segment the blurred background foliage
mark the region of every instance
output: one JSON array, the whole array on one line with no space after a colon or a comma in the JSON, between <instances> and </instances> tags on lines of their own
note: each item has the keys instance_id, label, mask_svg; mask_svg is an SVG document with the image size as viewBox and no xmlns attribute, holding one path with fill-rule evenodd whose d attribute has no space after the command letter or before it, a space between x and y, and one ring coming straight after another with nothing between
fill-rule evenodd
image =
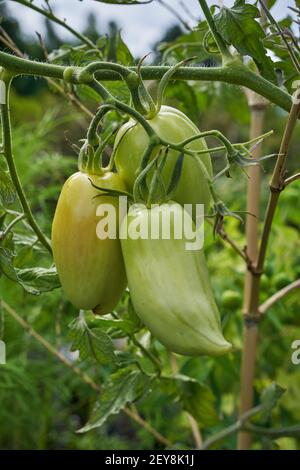
<instances>
[{"instance_id":1,"label":"blurred background foliage","mask_svg":"<svg viewBox=\"0 0 300 470\"><path fill-rule=\"evenodd\" d=\"M122 413L110 419L100 428L81 435L75 433L87 420L95 399L95 391L41 345L10 316L1 308L0 333L7 346L7 364L0 367L0 449L121 449L160 448L152 436ZM89 118L73 106L66 97L56 92L45 80L21 77L15 80L11 99L14 153L21 178L33 211L44 231L50 237L51 223L61 186L68 176L76 170L77 158L72 146L84 137ZM207 224L205 241L207 257L215 294L222 316L226 335L234 344L234 352L220 358L177 358L179 371L208 386L213 394L220 422L203 428L203 436L207 437L234 421L238 414L239 374L242 339L242 296L245 265L218 237L214 238L211 226ZM300 383L300 368L291 363L291 343L300 338L299 293L295 291L272 307L262 322L258 354L256 389L257 397L264 388L274 381L287 390L271 419L272 426L294 424L300 421L299 387ZM173 82L167 89L166 102L181 109L203 130L218 128L233 142L248 140L250 115L243 89L225 84L189 83ZM265 274L262 279L261 301L300 276L300 186L299 182L290 186L282 195L271 237ZM0 297L9 305L64 356L75 361L69 350L68 325L78 313L65 299L60 289L37 296L32 296L2 274L0 280ZM155 385L148 395L137 402L139 414L179 447L193 444L189 423L180 403L170 401L168 394ZM197 51L199 64L213 64L216 59L198 47L202 34L201 30L191 33L184 32L179 25L174 25L153 48L156 62L174 63ZM120 37L117 25L111 23L111 33L106 39L96 28L95 18L90 15L84 33L95 41L103 41L102 53L107 58L133 64L133 59ZM46 254L29 235L24 242L24 227L16 230L12 242L17 250L15 266L20 267L50 264ZM220 194L231 210L245 211L247 175L236 169L228 179L224 178L218 183ZM1 5L2 27L10 36L21 51L30 57L40 60L45 56L38 40L24 37L18 24ZM263 149L265 155L277 153L287 114L273 106L268 106L265 131L273 129L275 133L264 142ZM46 21L45 47L58 63L62 50L68 53L61 59L63 63L72 62L76 54L76 42L69 47L63 47L50 22ZM299 449L299 442L293 438L278 439L276 442L255 436L253 448ZM299 149L300 129L298 125L290 150L288 163L289 175L299 168ZM76 364L101 384L109 372L109 367L83 363ZM226 230L242 247L244 243L244 226L230 217L225 223ZM265 209L268 192L268 181L274 161L270 159L264 162L261 209ZM235 448L234 436L219 444L219 448ZM170 369L170 357L162 352L165 367ZM221 157L215 157L214 164L216 171L222 166ZM125 91L113 82L110 88L119 94ZM96 110L97 102L90 100L90 111ZM77 96L86 96L84 89L77 89ZM118 47L113 51L112 42L118 40ZM1 50L8 51L8 46L2 43ZM187 48L186 43L197 44Z\"/></svg>"}]
</instances>

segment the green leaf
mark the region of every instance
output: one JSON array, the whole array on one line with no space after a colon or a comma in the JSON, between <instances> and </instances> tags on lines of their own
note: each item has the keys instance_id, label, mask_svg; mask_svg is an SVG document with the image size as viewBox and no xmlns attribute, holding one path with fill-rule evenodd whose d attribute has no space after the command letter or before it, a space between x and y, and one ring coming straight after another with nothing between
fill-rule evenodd
<instances>
[{"instance_id":1,"label":"green leaf","mask_svg":"<svg viewBox=\"0 0 300 470\"><path fill-rule=\"evenodd\" d=\"M184 409L190 413L197 421L200 427L209 426L213 426L221 421L220 420L216 411L216 399L210 388L194 379L184 375L179 374L171 377L161 377L161 386L164 391L175 399L180 401Z\"/></svg>"},{"instance_id":2,"label":"green leaf","mask_svg":"<svg viewBox=\"0 0 300 470\"><path fill-rule=\"evenodd\" d=\"M162 55L162 62L174 65L179 62L191 56L195 57L195 62L199 63L203 62L208 59L210 55L207 50L203 48L203 40L205 35L207 31L207 22L200 22L197 29L190 32L186 34L182 34L178 36L174 41L168 42L159 43L158 48L159 51Z\"/></svg>"},{"instance_id":3,"label":"green leaf","mask_svg":"<svg viewBox=\"0 0 300 470\"><path fill-rule=\"evenodd\" d=\"M35 295L38 295L43 292L47 292L60 287L60 283L58 277L56 269L53 267L51 268L36 267L32 268L20 269L15 268L16 273L19 284L28 292Z\"/></svg>"},{"instance_id":4,"label":"green leaf","mask_svg":"<svg viewBox=\"0 0 300 470\"><path fill-rule=\"evenodd\" d=\"M105 84L106 89L117 98L127 103L129 103L130 99L130 94L129 90L127 86L124 82L116 81L117 82L111 81L106 81ZM99 100L99 95L98 97L98 102Z\"/></svg>"},{"instance_id":5,"label":"green leaf","mask_svg":"<svg viewBox=\"0 0 300 470\"><path fill-rule=\"evenodd\" d=\"M71 351L79 350L81 359L84 360L92 358L97 362L103 364L112 363L116 363L116 358L113 344L109 336L100 328L94 328L90 329L87 324L84 317L81 315L71 323L70 328L69 337L72 341Z\"/></svg>"},{"instance_id":6,"label":"green leaf","mask_svg":"<svg viewBox=\"0 0 300 470\"><path fill-rule=\"evenodd\" d=\"M15 192L15 188L13 183L8 172L9 171L5 171L1 170L0 173L0 200L2 205L5 206L13 204L15 200L16 193Z\"/></svg>"},{"instance_id":7,"label":"green leaf","mask_svg":"<svg viewBox=\"0 0 300 470\"><path fill-rule=\"evenodd\" d=\"M82 84L78 85L76 85L75 88L76 94L79 99L83 101L87 100L97 102L98 104L99 100L99 96L97 92L90 87L86 85Z\"/></svg>"},{"instance_id":8,"label":"green leaf","mask_svg":"<svg viewBox=\"0 0 300 470\"><path fill-rule=\"evenodd\" d=\"M18 268L21 268L29 264L32 259L33 255L33 249L32 245L25 245L20 248L17 253L14 259L14 266Z\"/></svg>"},{"instance_id":9,"label":"green leaf","mask_svg":"<svg viewBox=\"0 0 300 470\"><path fill-rule=\"evenodd\" d=\"M134 59L129 49L123 40L121 36L121 34L119 30L117 30L114 38L110 38L110 41L114 40L116 43L116 49L117 57L116 55L117 62L122 64L125 65L132 65ZM108 44L108 46L108 52L110 49ZM111 57L107 57L108 61Z\"/></svg>"},{"instance_id":10,"label":"green leaf","mask_svg":"<svg viewBox=\"0 0 300 470\"><path fill-rule=\"evenodd\" d=\"M17 276L13 265L13 261L15 254L15 253L8 249L3 247L0 247L0 270L2 274L3 274L11 280L17 282L18 282Z\"/></svg>"},{"instance_id":11,"label":"green leaf","mask_svg":"<svg viewBox=\"0 0 300 470\"><path fill-rule=\"evenodd\" d=\"M96 328L100 329L110 336L110 337L115 339L130 336L136 333L142 329L143 325L134 310L131 301L129 301L128 306L128 311L122 315L121 319L114 318L110 315L105 317L101 317L93 315L86 314L85 320L89 328Z\"/></svg>"},{"instance_id":12,"label":"green leaf","mask_svg":"<svg viewBox=\"0 0 300 470\"><path fill-rule=\"evenodd\" d=\"M86 322L89 328L93 329L97 328L109 335L110 337L115 339L120 338L126 337L130 333L130 329L126 323L123 319L116 319L108 317L109 318L101 318L98 316L93 315L94 318L92 318L92 315L86 317Z\"/></svg>"},{"instance_id":13,"label":"green leaf","mask_svg":"<svg viewBox=\"0 0 300 470\"><path fill-rule=\"evenodd\" d=\"M237 0L232 8L222 7L219 12L214 17L217 28L222 37L229 45L233 45L240 54L251 56L255 62L262 75L267 79L274 82L276 81L276 77L272 60L267 56L267 52L264 46L263 41L265 34L264 30L256 19L260 17L260 12L256 6L245 3L245 0Z\"/></svg>"},{"instance_id":14,"label":"green leaf","mask_svg":"<svg viewBox=\"0 0 300 470\"><path fill-rule=\"evenodd\" d=\"M35 234L29 234L14 232L14 242L15 246L27 247L31 247L34 251L44 251L43 247L36 243L37 242L37 238Z\"/></svg>"},{"instance_id":15,"label":"green leaf","mask_svg":"<svg viewBox=\"0 0 300 470\"><path fill-rule=\"evenodd\" d=\"M77 432L83 433L103 425L110 415L119 413L124 408L127 403L131 403L138 398L148 385L148 381L142 372L131 367L120 369L110 376L108 383L103 388L100 398L95 405L88 423Z\"/></svg>"},{"instance_id":16,"label":"green leaf","mask_svg":"<svg viewBox=\"0 0 300 470\"><path fill-rule=\"evenodd\" d=\"M22 269L15 268L13 263L16 254L7 248L0 247L0 271L11 280L21 285L25 291L33 295L39 295L40 293L50 291L61 286L57 274L56 269L53 267L49 269L47 268L38 267Z\"/></svg>"}]
</instances>

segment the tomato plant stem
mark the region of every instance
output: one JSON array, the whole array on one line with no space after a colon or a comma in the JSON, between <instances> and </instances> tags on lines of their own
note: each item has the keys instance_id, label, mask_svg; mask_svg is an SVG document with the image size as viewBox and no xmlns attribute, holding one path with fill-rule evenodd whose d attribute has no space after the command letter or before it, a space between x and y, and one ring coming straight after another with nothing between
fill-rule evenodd
<instances>
[{"instance_id":1,"label":"tomato plant stem","mask_svg":"<svg viewBox=\"0 0 300 470\"><path fill-rule=\"evenodd\" d=\"M244 328L244 345L242 358L241 371L240 410L241 415L253 406L253 383L255 371L256 346L257 342L258 325L255 320L258 313L259 287L257 280L256 273L248 267L245 275L244 298L244 302L243 311L245 315ZM260 202L261 170L259 166L253 166L249 168L249 173L247 201L247 207L246 234L247 254L251 262L252 266L256 264L258 253L259 226ZM254 139L263 132L265 117L266 102L257 94L250 91L246 93L250 109L251 117L250 139ZM238 438L238 449L248 449L251 443L251 435L245 431L241 431ZM252 156L256 159L261 158L261 143L253 151ZM254 321L247 321L254 315ZM257 286L254 292L254 286Z\"/></svg>"},{"instance_id":2,"label":"tomato plant stem","mask_svg":"<svg viewBox=\"0 0 300 470\"><path fill-rule=\"evenodd\" d=\"M270 193L267 208L265 214L261 239L259 247L257 249L257 227L250 227L247 236L247 241L250 245L250 250L249 255L255 263L255 271L247 273L245 289L245 295L244 312L245 316L244 339L244 345L241 369L241 388L240 395L241 399L240 412L243 413L252 407L253 401L253 385L255 374L255 363L258 327L258 323L260 316L259 305L260 277L263 271L265 258L270 234L278 200L281 192L284 187L284 181L285 167L288 150L292 136L298 117L300 110L300 103L293 103L285 129L277 159L270 183ZM244 431L240 433L238 445L239 449L248 449L251 443L250 434ZM259 202L251 190L250 205L256 201L256 206ZM256 130L261 134L262 128ZM255 188L253 192L258 191L258 187ZM256 209L252 206L252 212ZM253 184L250 179L249 185Z\"/></svg>"},{"instance_id":3,"label":"tomato plant stem","mask_svg":"<svg viewBox=\"0 0 300 470\"><path fill-rule=\"evenodd\" d=\"M207 4L206 0L199 0L199 3L202 9L204 15L209 26L211 32L219 50L222 56L223 61L223 65L224 64L233 60L233 58L225 42L222 37L219 33L216 27L213 17Z\"/></svg>"},{"instance_id":4,"label":"tomato plant stem","mask_svg":"<svg viewBox=\"0 0 300 470\"><path fill-rule=\"evenodd\" d=\"M262 77L254 73L246 67L242 65L229 65L225 67L181 67L173 74L173 79L182 80L209 81L216 81L234 84L247 87L251 89L288 112L292 104L292 100L290 95ZM62 79L66 67L47 63L38 62L14 56L1 51L0 54L0 65L6 68L17 75L20 74ZM169 70L169 66L142 66L140 70L142 78L146 80L159 80ZM108 71L105 70L96 72L96 76L97 80L105 81L120 80L120 75L112 70ZM129 70L137 71L137 67L130 67Z\"/></svg>"},{"instance_id":5,"label":"tomato plant stem","mask_svg":"<svg viewBox=\"0 0 300 470\"><path fill-rule=\"evenodd\" d=\"M280 193L284 188L285 167L288 151L293 132L295 128L300 110L300 103L293 103L285 129L277 159L270 183L270 190L269 199L266 211L262 236L257 265L257 270L261 271L263 267L268 242L271 228Z\"/></svg>"},{"instance_id":6,"label":"tomato plant stem","mask_svg":"<svg viewBox=\"0 0 300 470\"><path fill-rule=\"evenodd\" d=\"M14 184L22 207L25 215L31 227L36 234L39 240L50 253L52 253L52 251L50 243L43 233L36 221L30 207L28 202L18 175L12 150L11 131L9 99L9 94L11 79L6 80L2 77L5 88L5 92L1 106L2 129L3 149L4 153L12 180Z\"/></svg>"},{"instance_id":7,"label":"tomato plant stem","mask_svg":"<svg viewBox=\"0 0 300 470\"><path fill-rule=\"evenodd\" d=\"M299 279L281 289L273 295L267 299L264 303L260 305L259 310L260 314L265 314L269 308L284 297L291 292L296 289L300 289L300 279Z\"/></svg>"}]
</instances>

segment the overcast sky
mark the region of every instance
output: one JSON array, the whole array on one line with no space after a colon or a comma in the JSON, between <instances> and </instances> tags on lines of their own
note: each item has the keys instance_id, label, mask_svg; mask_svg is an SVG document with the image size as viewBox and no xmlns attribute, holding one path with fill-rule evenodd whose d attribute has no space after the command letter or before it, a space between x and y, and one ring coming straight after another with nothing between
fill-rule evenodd
<instances>
[{"instance_id":1,"label":"overcast sky","mask_svg":"<svg viewBox=\"0 0 300 470\"><path fill-rule=\"evenodd\" d=\"M178 22L172 13L155 1L153 3L146 5L119 6L100 3L94 0L49 0L56 15L66 20L72 26L80 30L84 27L88 13L94 12L97 18L98 24L101 31L106 32L108 21L115 20L122 29L122 36L132 52L136 56L140 56L148 53L154 43L161 38L165 30L170 26ZM16 3L11 0L7 0L6 2L12 15L20 20L25 34L31 34L36 31L43 32L43 20L39 14L23 6ZM164 0L170 5L192 26L196 26L196 21L190 18L181 6L182 2L194 16L200 16L201 12L198 0ZM286 15L287 7L296 5L294 0L277 0L276 6L271 10L277 20ZM67 39L68 37L64 29L58 26L56 30L60 36ZM232 0L224 0L223 4L230 6L235 2ZM220 3L218 0L208 0L209 5ZM43 0L35 0L36 5L43 5Z\"/></svg>"}]
</instances>

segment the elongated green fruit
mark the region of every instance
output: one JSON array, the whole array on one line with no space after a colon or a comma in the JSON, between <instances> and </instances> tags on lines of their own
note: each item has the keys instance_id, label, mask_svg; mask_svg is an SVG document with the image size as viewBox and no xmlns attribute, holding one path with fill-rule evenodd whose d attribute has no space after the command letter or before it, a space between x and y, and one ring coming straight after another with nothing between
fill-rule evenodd
<instances>
[{"instance_id":1,"label":"elongated green fruit","mask_svg":"<svg viewBox=\"0 0 300 470\"><path fill-rule=\"evenodd\" d=\"M185 216L192 223L191 219L180 205L174 202L170 202L148 209L142 205L136 205L132 206L122 224L121 229L121 244L132 301L137 314L155 337L171 351L184 355L193 356L202 354L213 355L220 355L230 350L232 345L224 339L221 329L219 313L213 295L203 250L191 251L186 250L186 237L175 239L175 216L181 217ZM136 233L147 226L149 236L157 220L165 220L170 217L171 222L170 231L171 239L162 239L162 230L160 230L158 239L144 238L133 239L133 226Z\"/></svg>"},{"instance_id":2,"label":"elongated green fruit","mask_svg":"<svg viewBox=\"0 0 300 470\"><path fill-rule=\"evenodd\" d=\"M116 136L114 150L116 167L118 172L125 183L128 190L132 191L144 153L149 143L149 139L143 127L131 119L121 127ZM173 198L177 202L181 204L204 204L206 212L208 210L211 198L210 188L203 170L197 161L191 155L185 155L180 180ZM199 130L189 118L182 112L174 108L167 106L162 106L158 114L153 118L148 121L160 137L171 143L177 144L189 138L199 134ZM162 174L165 187L168 187L179 153L179 152L170 149L167 158ZM198 156L197 158L202 161L207 173L208 177L212 179L212 167L210 155L208 152ZM204 139L198 139L187 145L190 150L201 151L208 149ZM152 173L150 172L148 179L149 184Z\"/></svg>"},{"instance_id":3,"label":"elongated green fruit","mask_svg":"<svg viewBox=\"0 0 300 470\"><path fill-rule=\"evenodd\" d=\"M97 225L100 219L97 215L97 208L101 204L111 204L118 214L118 199L111 196L98 196L102 193L93 187L91 181L97 186L104 188L116 190L125 190L124 184L117 174L109 172L99 175L95 175L82 172L77 172L66 181L61 192L56 209L52 227L52 240L53 254L61 284L66 296L77 309L92 309L99 314L109 313L115 307L126 287L126 276L119 238L100 239L97 235Z\"/></svg>"}]
</instances>

